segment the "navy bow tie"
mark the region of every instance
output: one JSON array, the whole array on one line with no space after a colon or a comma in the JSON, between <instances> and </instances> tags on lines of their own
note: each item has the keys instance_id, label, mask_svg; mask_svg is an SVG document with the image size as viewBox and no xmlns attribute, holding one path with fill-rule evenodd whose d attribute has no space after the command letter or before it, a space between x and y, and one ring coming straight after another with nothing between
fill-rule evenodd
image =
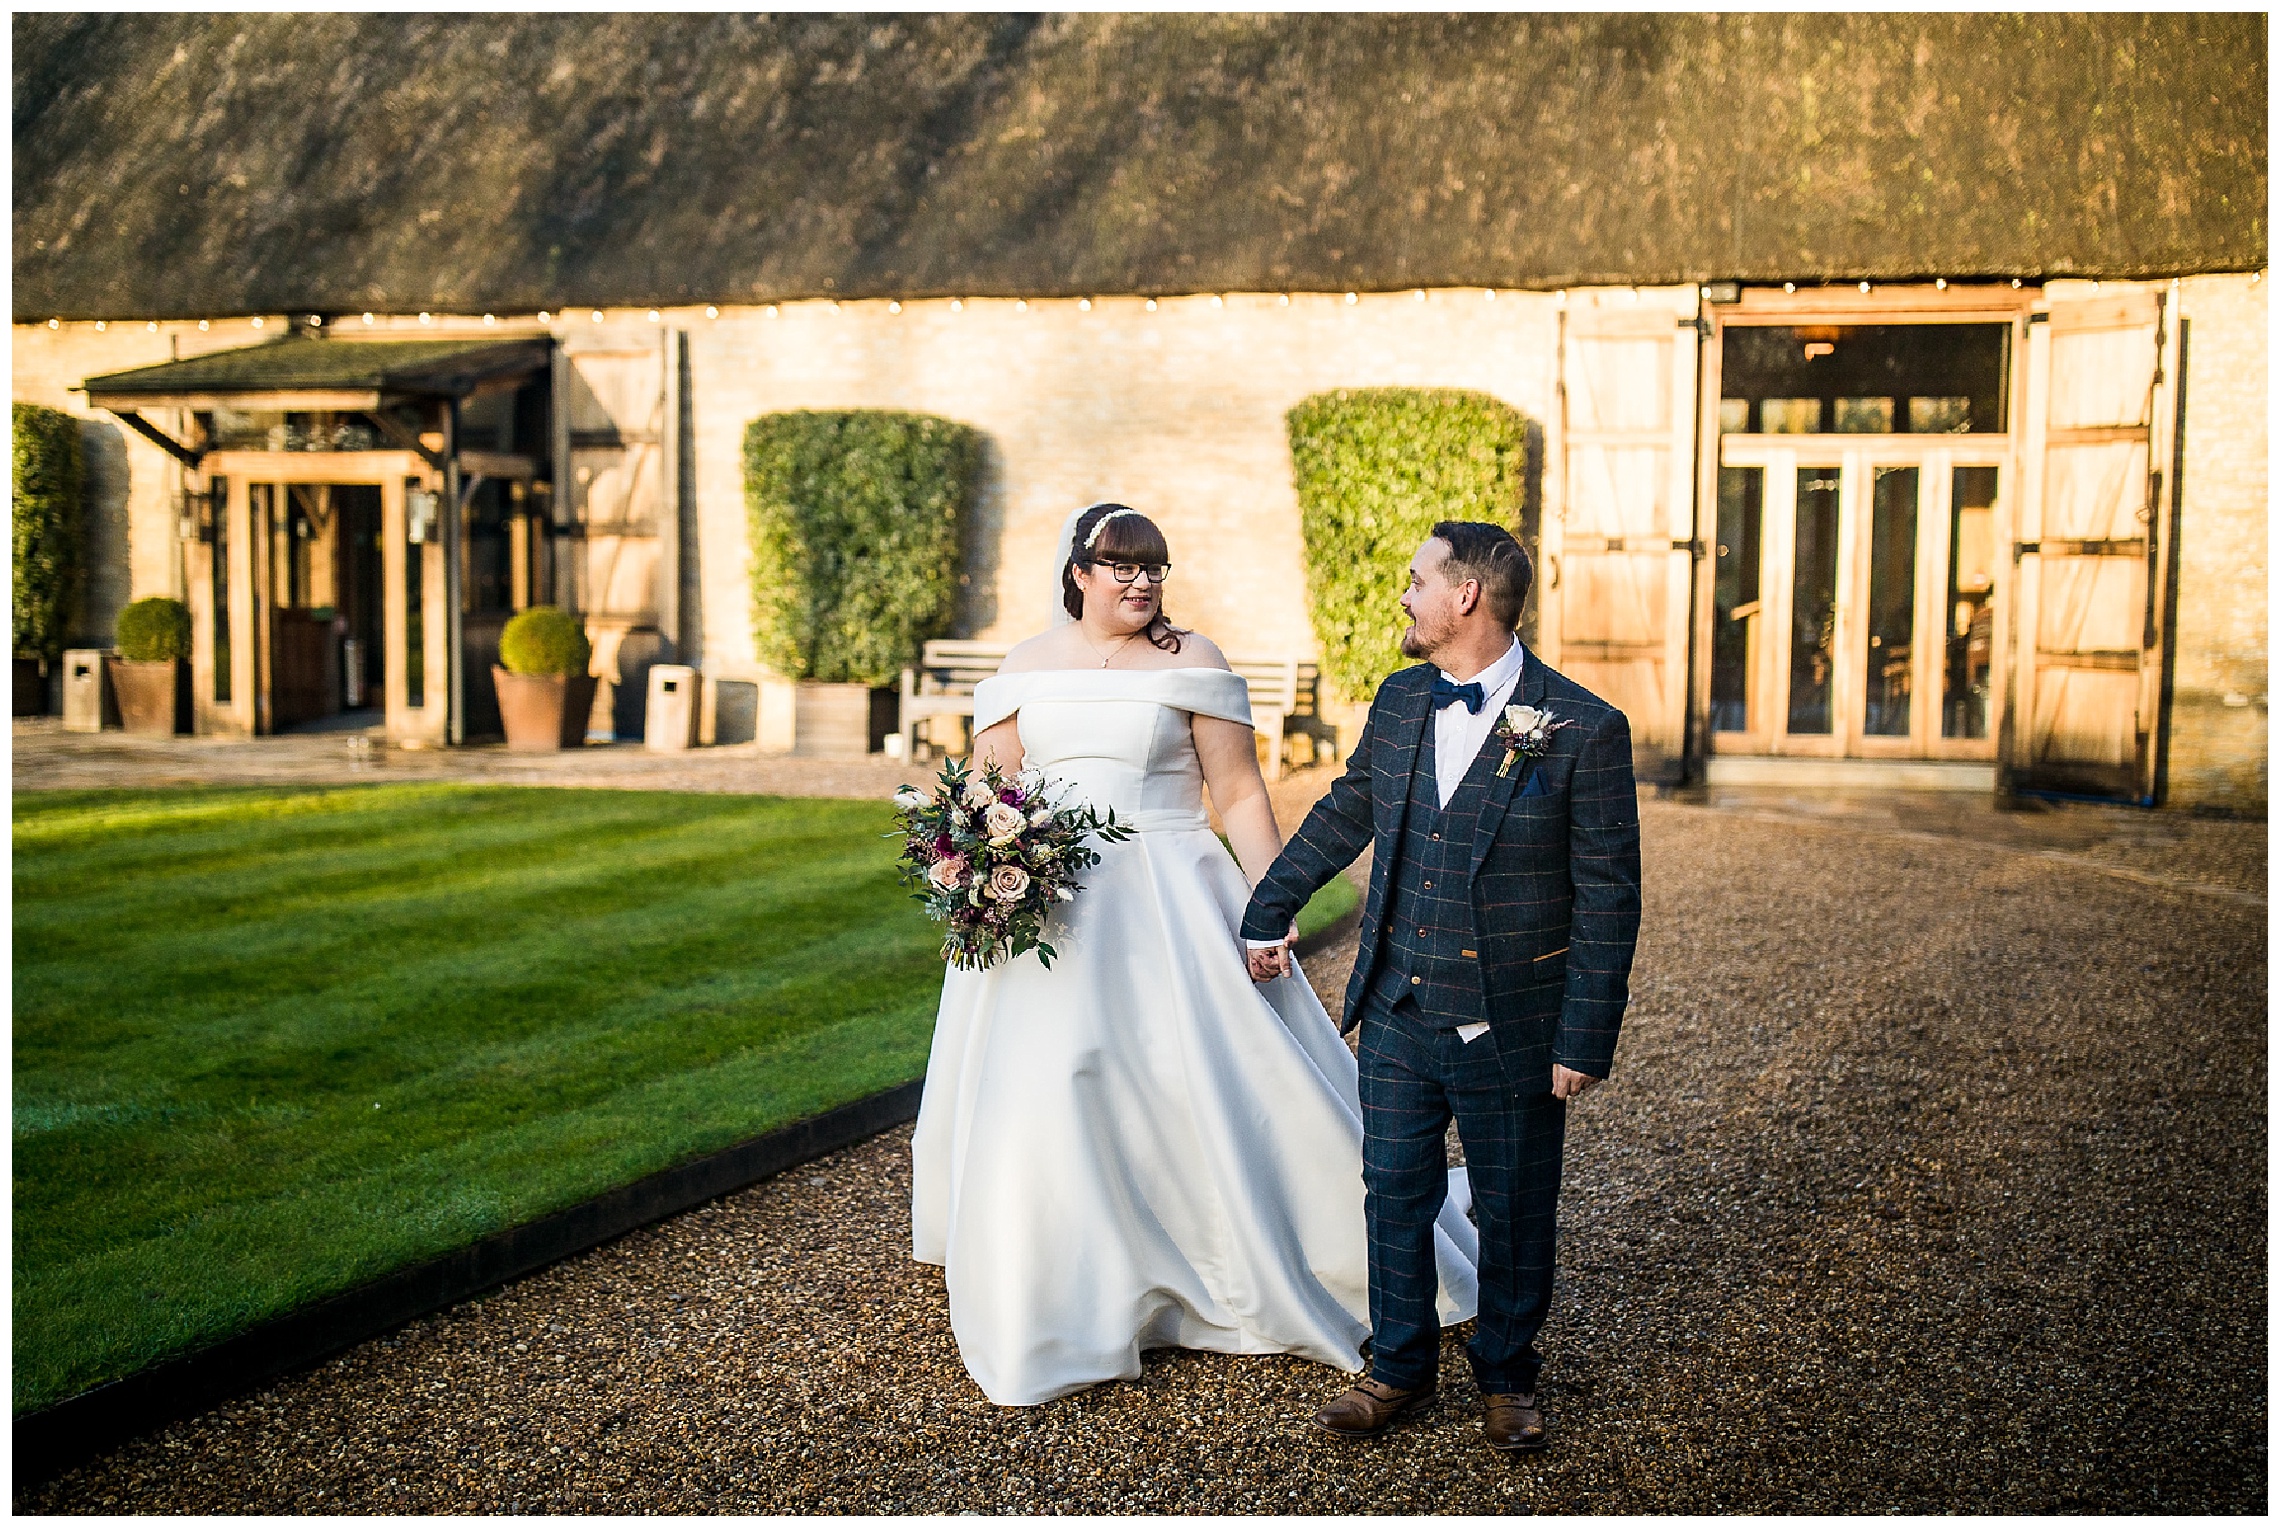
<instances>
[{"instance_id":1,"label":"navy bow tie","mask_svg":"<svg viewBox=\"0 0 2280 1528\"><path fill-rule=\"evenodd\" d=\"M1470 714L1478 715L1485 703L1485 690L1479 682L1456 684L1443 675L1436 675L1431 690L1431 706L1436 711L1461 700Z\"/></svg>"}]
</instances>

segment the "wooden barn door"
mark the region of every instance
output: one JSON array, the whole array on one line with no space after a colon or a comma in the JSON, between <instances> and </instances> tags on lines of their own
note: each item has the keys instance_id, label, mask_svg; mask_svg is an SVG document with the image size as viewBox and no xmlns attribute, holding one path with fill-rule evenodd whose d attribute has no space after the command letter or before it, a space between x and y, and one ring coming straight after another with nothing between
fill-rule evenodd
<instances>
[{"instance_id":1,"label":"wooden barn door","mask_svg":"<svg viewBox=\"0 0 2280 1528\"><path fill-rule=\"evenodd\" d=\"M2018 516L2015 669L2003 740L2006 777L2014 787L2125 799L2151 798L2160 669L2157 559L2167 551L2156 544L2173 389L2164 376L2165 324L2160 294L2140 293L2112 299L2056 302L2030 325L2025 455L2030 481Z\"/></svg>"},{"instance_id":2,"label":"wooden barn door","mask_svg":"<svg viewBox=\"0 0 2280 1528\"><path fill-rule=\"evenodd\" d=\"M678 509L667 493L668 422L665 350L658 337L606 334L566 343L557 354L556 394L559 419L555 600L583 616L594 647L593 671L602 676L588 730L609 736L638 735L649 664L659 659L667 605L677 584L673 572Z\"/></svg>"},{"instance_id":3,"label":"wooden barn door","mask_svg":"<svg viewBox=\"0 0 2280 1528\"><path fill-rule=\"evenodd\" d=\"M1563 323L1560 501L1545 533L1545 589L1541 622L1546 660L1627 714L1641 781L1674 781L1683 765L1692 567L1696 546L1694 487L1698 333L1692 312L1643 305L1569 309Z\"/></svg>"}]
</instances>

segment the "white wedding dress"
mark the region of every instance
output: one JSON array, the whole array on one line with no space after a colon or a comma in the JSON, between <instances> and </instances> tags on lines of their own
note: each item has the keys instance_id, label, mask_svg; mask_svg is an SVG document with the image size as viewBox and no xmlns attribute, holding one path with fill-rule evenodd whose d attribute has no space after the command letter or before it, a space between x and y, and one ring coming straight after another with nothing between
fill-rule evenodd
<instances>
[{"instance_id":1,"label":"white wedding dress","mask_svg":"<svg viewBox=\"0 0 2280 1528\"><path fill-rule=\"evenodd\" d=\"M1303 977L1252 983L1237 932L1249 891L1239 867L1207 825L1191 719L1196 713L1249 724L1245 682L1222 669L1029 672L989 679L976 688L976 731L1014 714L1028 764L1139 831L1131 840L1096 845L1103 858L1046 930L1058 956L1048 971L1034 952L986 971L947 971L913 1146L913 1256L945 1268L954 1335L966 1367L993 1403L1029 1406L1111 1378L1138 1377L1142 1349L1169 1346L1243 1353L1290 1353L1354 1372L1369 1322L1356 1062ZM1474 1314L1476 1245L1459 1168L1436 1235L1445 1324Z\"/></svg>"}]
</instances>

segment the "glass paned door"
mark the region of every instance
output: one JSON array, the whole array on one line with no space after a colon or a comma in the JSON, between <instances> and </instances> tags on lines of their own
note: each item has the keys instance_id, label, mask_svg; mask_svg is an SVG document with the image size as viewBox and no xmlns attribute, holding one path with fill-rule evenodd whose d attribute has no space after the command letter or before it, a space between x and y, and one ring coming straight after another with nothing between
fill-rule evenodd
<instances>
[{"instance_id":1,"label":"glass paned door","mask_svg":"<svg viewBox=\"0 0 2280 1528\"><path fill-rule=\"evenodd\" d=\"M1711 722L1721 751L1885 757L1991 758L1999 696L1997 646L2002 447L1947 448L1897 440L1856 447L1759 439L1723 443L1711 637Z\"/></svg>"}]
</instances>

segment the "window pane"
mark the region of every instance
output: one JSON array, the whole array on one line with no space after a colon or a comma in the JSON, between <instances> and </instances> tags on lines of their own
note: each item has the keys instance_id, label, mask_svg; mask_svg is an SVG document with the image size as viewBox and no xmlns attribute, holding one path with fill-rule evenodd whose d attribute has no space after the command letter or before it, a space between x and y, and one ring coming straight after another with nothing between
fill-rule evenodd
<instances>
[{"instance_id":1,"label":"window pane","mask_svg":"<svg viewBox=\"0 0 2280 1528\"><path fill-rule=\"evenodd\" d=\"M1957 468L1953 473L1951 551L1945 606L1947 612L1943 696L1943 737L1984 740L1988 735L1993 618L1993 579L1996 552L1994 530L1999 468L1982 466Z\"/></svg>"},{"instance_id":2,"label":"window pane","mask_svg":"<svg viewBox=\"0 0 2280 1528\"><path fill-rule=\"evenodd\" d=\"M1760 404L1761 432L1768 434L1808 434L1821 432L1821 407L1819 398L1767 398Z\"/></svg>"},{"instance_id":3,"label":"window pane","mask_svg":"<svg viewBox=\"0 0 2280 1528\"><path fill-rule=\"evenodd\" d=\"M1720 470L1718 523L1714 591L1714 620L1711 686L1712 728L1717 731L1745 731L1749 728L1748 693L1754 633L1759 629L1763 468L1727 468Z\"/></svg>"},{"instance_id":4,"label":"window pane","mask_svg":"<svg viewBox=\"0 0 2280 1528\"><path fill-rule=\"evenodd\" d=\"M1908 428L1910 433L1968 433L1972 428L1971 400L1967 397L1911 397L1908 401Z\"/></svg>"},{"instance_id":5,"label":"window pane","mask_svg":"<svg viewBox=\"0 0 2280 1528\"><path fill-rule=\"evenodd\" d=\"M1796 528L1791 624L1791 663L1787 730L1793 734L1831 734L1833 715L1831 700L1839 513L1839 470L1834 467L1799 468L1796 501Z\"/></svg>"},{"instance_id":6,"label":"window pane","mask_svg":"<svg viewBox=\"0 0 2280 1528\"><path fill-rule=\"evenodd\" d=\"M1864 730L1867 735L1904 737L1909 734L1912 681L1917 511L1920 469L1912 467L1881 467L1874 470L1868 600L1869 622Z\"/></svg>"},{"instance_id":7,"label":"window pane","mask_svg":"<svg viewBox=\"0 0 2280 1528\"><path fill-rule=\"evenodd\" d=\"M1894 399L1887 397L1840 397L1835 400L1836 428L1838 433L1892 433L1895 415Z\"/></svg>"}]
</instances>

